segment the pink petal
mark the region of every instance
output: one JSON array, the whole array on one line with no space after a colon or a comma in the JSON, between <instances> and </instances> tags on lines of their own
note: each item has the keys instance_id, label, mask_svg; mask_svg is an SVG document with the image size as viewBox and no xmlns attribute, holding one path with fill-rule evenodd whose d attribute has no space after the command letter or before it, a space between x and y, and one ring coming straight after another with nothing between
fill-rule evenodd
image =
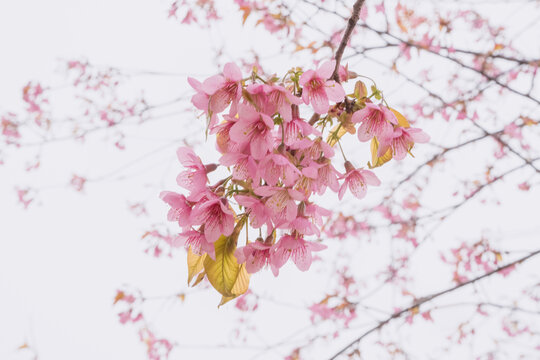
<instances>
[{"instance_id":1,"label":"pink petal","mask_svg":"<svg viewBox=\"0 0 540 360\"><path fill-rule=\"evenodd\" d=\"M241 71L237 65L233 63L229 62L224 67L223 73L226 78L236 82L240 81L242 79L242 75Z\"/></svg>"},{"instance_id":2,"label":"pink petal","mask_svg":"<svg viewBox=\"0 0 540 360\"><path fill-rule=\"evenodd\" d=\"M343 88L340 84L336 83L333 81L327 81L326 93L329 99L336 102L342 102L345 97L345 92ZM331 85L327 84L331 83Z\"/></svg>"},{"instance_id":3,"label":"pink petal","mask_svg":"<svg viewBox=\"0 0 540 360\"><path fill-rule=\"evenodd\" d=\"M222 88L226 81L224 77L220 75L215 75L205 80L202 84L201 88L203 91L209 95L212 95L217 91Z\"/></svg>"},{"instance_id":4,"label":"pink petal","mask_svg":"<svg viewBox=\"0 0 540 360\"><path fill-rule=\"evenodd\" d=\"M365 180L366 184L372 185L374 186L378 186L382 183L381 182L378 178L372 171L367 170L363 170L362 169L361 174Z\"/></svg>"},{"instance_id":5,"label":"pink petal","mask_svg":"<svg viewBox=\"0 0 540 360\"><path fill-rule=\"evenodd\" d=\"M319 114L324 114L328 112L329 108L329 103L328 98L325 91L322 89L315 93L312 92L310 97L311 103L315 111Z\"/></svg>"},{"instance_id":6,"label":"pink petal","mask_svg":"<svg viewBox=\"0 0 540 360\"><path fill-rule=\"evenodd\" d=\"M299 83L300 86L303 86L313 78L315 74L315 71L313 70L309 70L305 72L300 76Z\"/></svg>"},{"instance_id":7,"label":"pink petal","mask_svg":"<svg viewBox=\"0 0 540 360\"><path fill-rule=\"evenodd\" d=\"M317 71L317 73L321 78L325 79L325 80L330 78L335 68L336 62L335 60L330 60L332 61L327 61L322 64Z\"/></svg>"}]
</instances>

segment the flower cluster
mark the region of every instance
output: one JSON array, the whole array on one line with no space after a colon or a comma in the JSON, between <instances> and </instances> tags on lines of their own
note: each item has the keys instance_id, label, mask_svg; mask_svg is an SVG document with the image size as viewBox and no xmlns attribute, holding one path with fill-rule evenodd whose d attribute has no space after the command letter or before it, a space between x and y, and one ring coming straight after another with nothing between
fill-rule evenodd
<instances>
[{"instance_id":1,"label":"flower cluster","mask_svg":"<svg viewBox=\"0 0 540 360\"><path fill-rule=\"evenodd\" d=\"M302 272L308 270L313 260L313 252L325 249L325 245L307 238L320 236L323 218L332 214L316 203L312 195L323 195L329 188L342 199L348 188L359 200L364 197L369 186L378 186L381 182L372 171L356 167L343 156L345 170L343 174L334 167L335 146L340 144L343 134L357 132L360 141L372 140L376 143L371 168L376 167L393 158L401 161L416 142L427 142L429 137L420 130L412 128L402 115L386 106L380 91L373 85L371 97L361 81L356 82L354 94L347 96L341 84L330 79L336 66L335 61L328 61L315 70L291 69L281 80L277 78L263 79L255 72L246 78L234 63L225 64L223 73L209 78L202 82L190 78L189 82L196 92L191 102L206 115L209 133L215 136L217 149L222 155L218 164L205 164L191 149L184 147L177 150L178 159L186 169L177 176L177 184L189 191L187 195L164 191L160 196L170 207L167 219L178 222L183 231L177 237L192 253L219 261L216 242L223 237L232 239L235 259L250 275L268 265L276 276L283 265L291 259ZM221 166L228 170L227 175L210 186L209 174ZM248 237L253 235L256 239L236 248L244 223ZM344 82L357 75L340 66L338 72L340 80ZM300 115L301 109L312 115L308 121ZM383 103L375 105L371 98L382 99Z\"/></svg>"}]
</instances>

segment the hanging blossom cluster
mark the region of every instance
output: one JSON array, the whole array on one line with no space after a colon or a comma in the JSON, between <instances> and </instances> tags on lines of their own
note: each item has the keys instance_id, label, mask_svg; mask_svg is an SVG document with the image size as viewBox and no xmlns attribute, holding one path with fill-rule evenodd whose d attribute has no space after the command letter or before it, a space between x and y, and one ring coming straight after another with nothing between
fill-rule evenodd
<instances>
[{"instance_id":1,"label":"hanging blossom cluster","mask_svg":"<svg viewBox=\"0 0 540 360\"><path fill-rule=\"evenodd\" d=\"M316 203L312 195L323 195L328 188L342 199L348 189L358 199L365 197L368 187L380 185L380 181L372 171L355 167L342 153L344 173L335 167L336 144L341 150L340 140L346 133L356 134L361 142L371 141L372 162L368 164L370 168L378 167L391 159L402 160L415 144L429 141L429 137L420 129L412 128L400 113L390 108L374 84L369 95L364 82L356 81L353 94L347 96L342 85L358 75L341 66L338 70L339 82L330 79L336 66L335 61L327 61L315 70L292 69L282 78L263 79L255 71L247 77L243 76L240 69L233 63L226 64L222 74L211 77L202 82L189 78L189 82L196 92L192 99L192 104L206 115L209 134L215 135L216 148L222 155L218 164L205 164L193 150L183 147L177 150L178 159L186 169L177 176L177 184L188 191L187 195L166 191L161 193L161 199L170 206L168 220L178 222L182 230L175 243L184 245L188 251L189 282L197 275L196 284L206 277L223 296L223 303L245 292L249 283L249 275L268 265L276 277L281 267L290 260L302 271L309 270L314 253L327 247L311 238L319 238L323 219L332 213ZM226 168L226 176L211 183L208 175L220 167ZM245 226L246 241L238 247L239 237ZM309 116L309 122L301 114L301 110Z\"/></svg>"}]
</instances>

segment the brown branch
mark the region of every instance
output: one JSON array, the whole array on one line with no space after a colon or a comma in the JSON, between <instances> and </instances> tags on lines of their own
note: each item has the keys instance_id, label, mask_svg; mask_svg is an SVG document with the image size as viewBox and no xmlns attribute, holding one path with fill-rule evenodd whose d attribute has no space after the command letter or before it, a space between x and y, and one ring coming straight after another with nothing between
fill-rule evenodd
<instances>
[{"instance_id":1,"label":"brown branch","mask_svg":"<svg viewBox=\"0 0 540 360\"><path fill-rule=\"evenodd\" d=\"M330 78L339 83L339 68L342 57L345 49L353 31L359 19L361 9L363 5L365 0L357 0L353 6L352 16L349 18L347 27L335 55L335 59L336 63L334 71Z\"/></svg>"},{"instance_id":2,"label":"brown branch","mask_svg":"<svg viewBox=\"0 0 540 360\"><path fill-rule=\"evenodd\" d=\"M455 291L461 288L475 283L492 275L516 265L524 262L540 254L540 249L503 266L497 268L480 276L441 291L418 299L410 306L401 310L382 321L377 325L365 332L343 348L328 360L334 360L348 349L359 342L370 334L382 328L394 319L398 318L427 302L444 295Z\"/></svg>"}]
</instances>

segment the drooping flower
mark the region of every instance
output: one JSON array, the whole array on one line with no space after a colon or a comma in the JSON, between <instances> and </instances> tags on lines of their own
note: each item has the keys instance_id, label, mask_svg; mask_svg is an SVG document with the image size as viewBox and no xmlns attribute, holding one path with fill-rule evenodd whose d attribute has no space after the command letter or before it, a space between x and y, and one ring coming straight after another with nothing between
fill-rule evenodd
<instances>
[{"instance_id":1,"label":"drooping flower","mask_svg":"<svg viewBox=\"0 0 540 360\"><path fill-rule=\"evenodd\" d=\"M326 246L320 243L305 241L302 236L286 234L274 245L272 247L271 257L270 261L272 270L275 276L277 276L281 267L291 258L299 270L306 271L310 268L312 261L312 252L322 250L326 248Z\"/></svg>"},{"instance_id":2,"label":"drooping flower","mask_svg":"<svg viewBox=\"0 0 540 360\"><path fill-rule=\"evenodd\" d=\"M203 111L206 113L208 112L209 104L209 95L204 91L202 87L202 83L195 79L188 76L187 80L190 85L196 92L196 94L192 96L191 101L194 106L198 109Z\"/></svg>"},{"instance_id":3,"label":"drooping flower","mask_svg":"<svg viewBox=\"0 0 540 360\"><path fill-rule=\"evenodd\" d=\"M268 115L258 112L249 106L240 103L239 108L239 119L231 128L229 132L230 138L242 147L249 146L250 152L254 159L259 160L263 158L271 149L273 145L273 138L272 131L274 127L274 122Z\"/></svg>"},{"instance_id":4,"label":"drooping flower","mask_svg":"<svg viewBox=\"0 0 540 360\"><path fill-rule=\"evenodd\" d=\"M361 199L365 196L367 189L367 185L379 186L381 182L374 173L368 170L359 169L355 169L351 163L347 161L345 164L346 171L347 171L345 175L343 175L344 181L339 191L338 198L341 200L343 197L347 188L348 187L352 194L357 198Z\"/></svg>"},{"instance_id":5,"label":"drooping flower","mask_svg":"<svg viewBox=\"0 0 540 360\"><path fill-rule=\"evenodd\" d=\"M274 111L278 111L285 122L290 122L293 118L292 109L292 105L298 105L302 103L302 100L298 97L294 96L292 93L282 86L278 85L269 86L268 95L268 102L274 107Z\"/></svg>"},{"instance_id":6,"label":"drooping flower","mask_svg":"<svg viewBox=\"0 0 540 360\"><path fill-rule=\"evenodd\" d=\"M317 169L317 178L316 176L317 184L317 190L319 195L322 195L325 191L328 186L332 191L337 192L339 189L339 184L338 179L341 175L333 166L330 159L325 158L321 160Z\"/></svg>"},{"instance_id":7,"label":"drooping flower","mask_svg":"<svg viewBox=\"0 0 540 360\"><path fill-rule=\"evenodd\" d=\"M413 143L427 143L431 137L418 128L410 128L396 127L393 131L385 137L381 137L378 152L378 157L383 156L391 147L393 158L397 160L402 160L415 144Z\"/></svg>"},{"instance_id":8,"label":"drooping flower","mask_svg":"<svg viewBox=\"0 0 540 360\"><path fill-rule=\"evenodd\" d=\"M185 250L191 249L192 252L199 255L206 253L213 259L215 259L215 251L214 244L208 241L203 231L192 230L188 230L178 234L177 239L178 245L182 245L187 249Z\"/></svg>"},{"instance_id":9,"label":"drooping flower","mask_svg":"<svg viewBox=\"0 0 540 360\"><path fill-rule=\"evenodd\" d=\"M235 257L239 263L245 263L247 272L251 274L257 272L270 262L270 253L272 246L271 244L266 244L262 241L257 240L257 241L250 243L243 247L237 248L235 252Z\"/></svg>"},{"instance_id":10,"label":"drooping flower","mask_svg":"<svg viewBox=\"0 0 540 360\"><path fill-rule=\"evenodd\" d=\"M232 103L231 113L236 113L236 107L242 95L242 88L241 84L242 76L241 70L233 63L228 63L224 66L223 75L215 75L205 80L202 84L201 88L209 97L208 109L214 113L219 113L226 109L227 106Z\"/></svg>"},{"instance_id":11,"label":"drooping flower","mask_svg":"<svg viewBox=\"0 0 540 360\"><path fill-rule=\"evenodd\" d=\"M307 203L305 207L305 215L316 225L321 226L323 225L323 221L322 216L327 217L331 215L332 213L331 211L319 206L314 204L315 203Z\"/></svg>"},{"instance_id":12,"label":"drooping flower","mask_svg":"<svg viewBox=\"0 0 540 360\"><path fill-rule=\"evenodd\" d=\"M284 141L285 145L290 146L305 137L312 134L320 137L321 133L308 123L304 120L299 118L293 118L292 120L285 123L284 136Z\"/></svg>"},{"instance_id":13,"label":"drooping flower","mask_svg":"<svg viewBox=\"0 0 540 360\"><path fill-rule=\"evenodd\" d=\"M323 137L319 137L314 140L307 138L298 141L291 146L293 149L297 149L296 158L308 158L314 160L319 160L323 156L327 158L332 158L335 153L333 148L326 142L321 138Z\"/></svg>"},{"instance_id":14,"label":"drooping flower","mask_svg":"<svg viewBox=\"0 0 540 360\"><path fill-rule=\"evenodd\" d=\"M244 207L250 211L250 223L253 228L259 228L265 224L266 224L269 229L272 228L271 223L271 213L269 208L259 200L255 197L243 195L236 195L235 199L238 203L240 205Z\"/></svg>"},{"instance_id":15,"label":"drooping flower","mask_svg":"<svg viewBox=\"0 0 540 360\"><path fill-rule=\"evenodd\" d=\"M204 233L207 241L213 243L218 240L221 235L229 236L233 232L234 226L234 216L233 211L229 208L229 204L225 198L213 198L193 208L192 215L192 219L194 224L204 225Z\"/></svg>"},{"instance_id":16,"label":"drooping flower","mask_svg":"<svg viewBox=\"0 0 540 360\"><path fill-rule=\"evenodd\" d=\"M373 137L381 138L389 135L393 129L392 124L397 125L398 123L396 117L391 110L384 106L371 103L366 103L366 107L353 113L351 120L354 123L362 123L358 129L358 137L360 141L364 142L369 140Z\"/></svg>"},{"instance_id":17,"label":"drooping flower","mask_svg":"<svg viewBox=\"0 0 540 360\"><path fill-rule=\"evenodd\" d=\"M244 154L240 153L225 153L220 159L220 163L225 166L229 167L233 167L232 175L234 179L241 180L245 180L252 179L256 184L259 180L259 174L256 162L251 155Z\"/></svg>"},{"instance_id":18,"label":"drooping flower","mask_svg":"<svg viewBox=\"0 0 540 360\"><path fill-rule=\"evenodd\" d=\"M324 114L327 113L330 107L329 100L338 102L343 100L345 96L345 93L341 85L332 80L328 80L334 71L335 65L335 61L327 61L320 66L317 70L309 70L302 74L299 80L299 84L303 87L302 98L307 105L311 104L316 112L320 114Z\"/></svg>"},{"instance_id":19,"label":"drooping flower","mask_svg":"<svg viewBox=\"0 0 540 360\"><path fill-rule=\"evenodd\" d=\"M177 221L180 226L183 227L190 226L190 217L192 206L187 200L184 195L178 194L174 192L166 191L160 192L160 198L171 207L168 213L167 217L169 221Z\"/></svg>"},{"instance_id":20,"label":"drooping flower","mask_svg":"<svg viewBox=\"0 0 540 360\"><path fill-rule=\"evenodd\" d=\"M269 208L272 214L272 219L275 225L278 225L284 222L291 222L297 217L297 206L294 200L299 201L304 199L304 195L300 192L296 190L288 188L265 186L255 188L254 193L260 196L266 197L265 205Z\"/></svg>"},{"instance_id":21,"label":"drooping flower","mask_svg":"<svg viewBox=\"0 0 540 360\"><path fill-rule=\"evenodd\" d=\"M198 193L202 191L206 188L207 178L207 172L205 166L197 155L190 148L182 147L177 150L177 156L181 164L189 170L181 172L177 177L177 181L178 185L194 193Z\"/></svg>"},{"instance_id":22,"label":"drooping flower","mask_svg":"<svg viewBox=\"0 0 540 360\"><path fill-rule=\"evenodd\" d=\"M280 154L272 153L264 158L259 165L259 170L264 180L271 186L276 186L280 179L285 186L291 186L300 175L300 171L294 166L288 158Z\"/></svg>"},{"instance_id":23,"label":"drooping flower","mask_svg":"<svg viewBox=\"0 0 540 360\"><path fill-rule=\"evenodd\" d=\"M216 134L216 147L219 152L223 154L230 152L239 152L239 146L233 141L231 141L229 133L231 128L235 123L237 119L231 116L225 115L224 118L224 122L221 123L212 127L211 126L210 134Z\"/></svg>"}]
</instances>

